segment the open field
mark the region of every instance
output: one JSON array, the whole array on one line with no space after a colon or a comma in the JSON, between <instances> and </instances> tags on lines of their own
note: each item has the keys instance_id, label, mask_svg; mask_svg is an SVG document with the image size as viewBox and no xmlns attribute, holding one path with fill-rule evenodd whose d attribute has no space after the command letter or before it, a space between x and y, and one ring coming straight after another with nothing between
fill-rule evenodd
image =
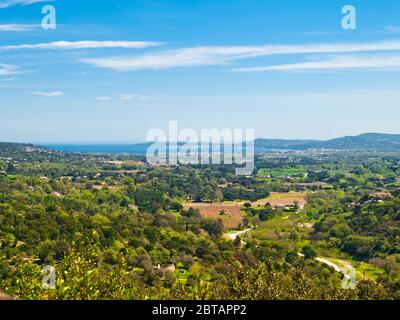
<instances>
[{"instance_id":1,"label":"open field","mask_svg":"<svg viewBox=\"0 0 400 320\"><path fill-rule=\"evenodd\" d=\"M182 203L184 210L187 210L191 208L199 210L202 217L212 219L221 219L224 223L224 227L233 229L238 227L243 221L243 217L241 210L246 202L244 201L231 201L233 202L213 203ZM272 207L282 207L291 206L298 204L300 208L303 208L306 203L306 193L296 192L292 192L288 193L272 193L268 198L262 199L252 203L252 206L264 206L268 203L270 203ZM224 215L220 213L224 211Z\"/></svg>"},{"instance_id":2,"label":"open field","mask_svg":"<svg viewBox=\"0 0 400 320\"><path fill-rule=\"evenodd\" d=\"M356 269L357 273L357 278L360 279L371 279L375 280L380 276L381 276L385 275L385 271L384 269L380 267L376 267L369 263L363 262L355 262L354 265Z\"/></svg>"},{"instance_id":3,"label":"open field","mask_svg":"<svg viewBox=\"0 0 400 320\"><path fill-rule=\"evenodd\" d=\"M307 173L304 169L305 168L272 168L270 169L265 168L258 170L257 175L258 178L272 178L291 177L305 177Z\"/></svg>"},{"instance_id":4,"label":"open field","mask_svg":"<svg viewBox=\"0 0 400 320\"><path fill-rule=\"evenodd\" d=\"M280 193L276 192L272 192L268 198L262 199L257 201L252 204L255 206L265 206L268 202L273 207L280 207L291 206L296 204L301 208L303 208L306 204L307 203L306 198L306 193L298 192Z\"/></svg>"},{"instance_id":5,"label":"open field","mask_svg":"<svg viewBox=\"0 0 400 320\"><path fill-rule=\"evenodd\" d=\"M102 189L106 188L112 191L117 191L121 189L122 187L123 186L118 186L102 185L93 185L93 188L99 190L104 190Z\"/></svg>"},{"instance_id":6,"label":"open field","mask_svg":"<svg viewBox=\"0 0 400 320\"><path fill-rule=\"evenodd\" d=\"M223 221L225 227L231 229L238 228L243 221L243 216L241 212L241 206L234 203L225 204L215 203L191 203L189 204L183 204L184 209L187 210L191 208L198 209L202 217L205 218L217 220L220 219Z\"/></svg>"},{"instance_id":7,"label":"open field","mask_svg":"<svg viewBox=\"0 0 400 320\"><path fill-rule=\"evenodd\" d=\"M282 217L275 217L271 219L260 224L256 229L251 231L251 236L258 239L265 240L281 240L283 241L288 240L289 242L290 233L292 230L296 230L296 223L290 219L285 219Z\"/></svg>"},{"instance_id":8,"label":"open field","mask_svg":"<svg viewBox=\"0 0 400 320\"><path fill-rule=\"evenodd\" d=\"M365 279L370 279L374 280L380 276L385 274L385 272L383 268L378 267L374 267L372 264L364 262L356 262L352 260L348 259L347 260L330 257L326 259L340 266L341 267L345 267L346 265L350 265L354 267L356 271L356 275L357 281L359 281Z\"/></svg>"}]
</instances>

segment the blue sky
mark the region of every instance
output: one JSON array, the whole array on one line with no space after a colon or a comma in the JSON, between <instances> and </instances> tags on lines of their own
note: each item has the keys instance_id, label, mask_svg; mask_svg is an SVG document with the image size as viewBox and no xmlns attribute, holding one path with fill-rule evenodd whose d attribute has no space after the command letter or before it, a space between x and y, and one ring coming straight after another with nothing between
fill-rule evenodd
<instances>
[{"instance_id":1,"label":"blue sky","mask_svg":"<svg viewBox=\"0 0 400 320\"><path fill-rule=\"evenodd\" d=\"M47 143L130 142L143 140L151 128L167 128L169 120L177 120L181 129L235 128L254 129L257 137L272 138L309 138L324 139L367 132L399 133L400 105L400 2L396 0L337 1L333 0L166 0L162 1L148 0L61 0L51 1L29 0L0 0L0 141ZM352 4L357 11L357 30L342 29L342 6ZM57 30L41 29L42 9L46 5L54 5L57 15Z\"/></svg>"}]
</instances>

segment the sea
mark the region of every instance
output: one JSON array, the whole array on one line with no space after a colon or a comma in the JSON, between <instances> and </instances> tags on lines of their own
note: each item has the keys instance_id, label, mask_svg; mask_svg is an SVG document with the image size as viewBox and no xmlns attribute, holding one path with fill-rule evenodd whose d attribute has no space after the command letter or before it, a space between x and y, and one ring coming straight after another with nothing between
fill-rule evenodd
<instances>
[{"instance_id":1,"label":"sea","mask_svg":"<svg viewBox=\"0 0 400 320\"><path fill-rule=\"evenodd\" d=\"M151 143L142 143L140 144L45 144L44 146L54 150L66 152L85 153L97 153L120 154L146 155L147 150ZM166 151L174 153L178 150L176 149L172 150L167 147ZM246 149L243 144L242 149L244 153ZM222 145L221 151L223 152L224 147ZM255 148L257 153L259 148ZM210 145L210 150L212 148Z\"/></svg>"},{"instance_id":2,"label":"sea","mask_svg":"<svg viewBox=\"0 0 400 320\"><path fill-rule=\"evenodd\" d=\"M126 154L130 154L145 155L149 144L52 144L44 146L54 150L66 152L89 153L99 153L120 154L124 153Z\"/></svg>"}]
</instances>

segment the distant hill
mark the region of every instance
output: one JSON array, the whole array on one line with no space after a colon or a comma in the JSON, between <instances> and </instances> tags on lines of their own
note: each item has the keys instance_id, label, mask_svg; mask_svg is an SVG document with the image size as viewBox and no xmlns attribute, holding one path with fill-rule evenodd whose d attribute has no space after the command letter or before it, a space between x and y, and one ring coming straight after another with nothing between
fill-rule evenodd
<instances>
[{"instance_id":1,"label":"distant hill","mask_svg":"<svg viewBox=\"0 0 400 320\"><path fill-rule=\"evenodd\" d=\"M365 133L357 136L349 136L328 140L305 140L263 139L255 139L255 151L258 153L268 151L291 150L307 150L316 149L339 150L388 151L400 151L400 134ZM0 143L0 155L8 154L18 152L26 152L31 153L36 151L41 152L48 152L51 150L56 150L65 152L82 153L98 153L121 154L123 153L130 154L144 155L151 143L133 144L117 145L119 144L95 145L48 145L44 147L31 144Z\"/></svg>"},{"instance_id":2,"label":"distant hill","mask_svg":"<svg viewBox=\"0 0 400 320\"><path fill-rule=\"evenodd\" d=\"M377 151L400 151L400 134L367 133L356 136L348 136L325 141L319 140L285 140L263 139L257 139L255 142L255 147L257 151L278 150L300 150L319 149L342 150L354 150Z\"/></svg>"},{"instance_id":3,"label":"distant hill","mask_svg":"<svg viewBox=\"0 0 400 320\"><path fill-rule=\"evenodd\" d=\"M37 155L47 155L54 152L51 149L41 146L30 144L8 143L0 142L0 158L27 159L37 159Z\"/></svg>"},{"instance_id":4,"label":"distant hill","mask_svg":"<svg viewBox=\"0 0 400 320\"><path fill-rule=\"evenodd\" d=\"M330 140L324 143L324 148L335 149L349 149L372 150L387 150L389 151L400 150L400 134L389 134L371 133L367 133L356 136L349 136L341 138Z\"/></svg>"},{"instance_id":5,"label":"distant hill","mask_svg":"<svg viewBox=\"0 0 400 320\"><path fill-rule=\"evenodd\" d=\"M3 152L25 151L31 152L32 151L44 151L49 149L45 147L32 144L12 143L4 142L0 142L0 151Z\"/></svg>"}]
</instances>

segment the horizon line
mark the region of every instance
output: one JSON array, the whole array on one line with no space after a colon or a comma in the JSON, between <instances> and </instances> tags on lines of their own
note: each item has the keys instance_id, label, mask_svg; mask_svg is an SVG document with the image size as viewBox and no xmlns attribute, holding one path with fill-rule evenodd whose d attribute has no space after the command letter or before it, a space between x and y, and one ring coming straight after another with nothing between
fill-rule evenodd
<instances>
[{"instance_id":1,"label":"horizon line","mask_svg":"<svg viewBox=\"0 0 400 320\"><path fill-rule=\"evenodd\" d=\"M135 140L137 141L89 141L51 142L36 142L6 141L0 141L2 143L6 143L27 144L47 146L64 145L89 145L93 146L98 145L135 145L151 143L156 143L156 141ZM400 133L373 132L372 132L363 132L363 133L351 135L343 135L332 138L327 139L311 138L273 138L257 137L253 140L279 140L288 141L292 140L305 141L328 141L340 138L349 137L356 137L369 134L394 135L400 135ZM158 141L161 143L167 143L170 141ZM185 143L185 141L178 141L178 143Z\"/></svg>"}]
</instances>

